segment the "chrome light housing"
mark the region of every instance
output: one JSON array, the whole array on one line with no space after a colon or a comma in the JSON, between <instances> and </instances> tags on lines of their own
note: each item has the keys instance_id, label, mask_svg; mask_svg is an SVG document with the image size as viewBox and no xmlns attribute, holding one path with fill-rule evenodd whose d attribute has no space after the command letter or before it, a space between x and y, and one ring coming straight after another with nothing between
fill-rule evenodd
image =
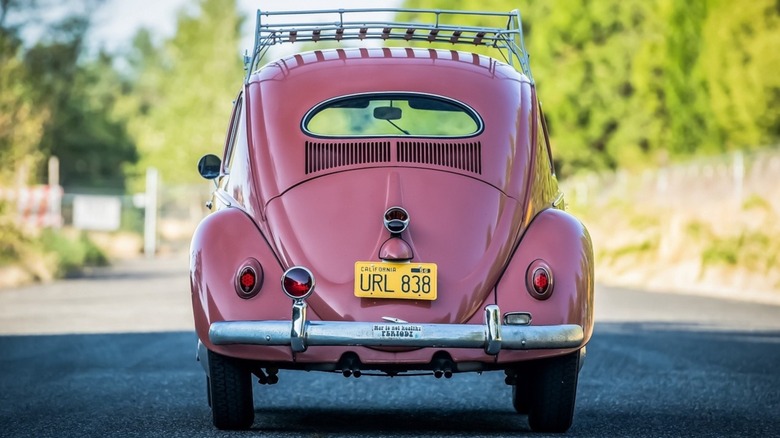
<instances>
[{"instance_id":1,"label":"chrome light housing","mask_svg":"<svg viewBox=\"0 0 780 438\"><path fill-rule=\"evenodd\" d=\"M392 235L398 235L407 229L409 222L409 214L404 208L396 206L387 209L384 215L384 226Z\"/></svg>"},{"instance_id":2,"label":"chrome light housing","mask_svg":"<svg viewBox=\"0 0 780 438\"><path fill-rule=\"evenodd\" d=\"M313 274L307 268L299 266L295 266L286 270L283 275L281 280L282 288L286 295L287 295L294 300L302 300L309 296L313 291L315 286L315 280Z\"/></svg>"}]
</instances>

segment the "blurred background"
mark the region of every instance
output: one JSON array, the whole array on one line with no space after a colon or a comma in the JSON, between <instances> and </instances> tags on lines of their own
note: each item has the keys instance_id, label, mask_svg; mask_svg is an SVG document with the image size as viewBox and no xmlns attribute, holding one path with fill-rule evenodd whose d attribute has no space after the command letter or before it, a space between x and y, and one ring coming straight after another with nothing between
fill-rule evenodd
<instances>
[{"instance_id":1,"label":"blurred background","mask_svg":"<svg viewBox=\"0 0 780 438\"><path fill-rule=\"evenodd\" d=\"M566 194L567 205L591 230L595 244L597 282L669 289L780 293L780 1L699 0L684 2L669 0L490 0L319 1L179 0L0 0L0 287L78 274L84 267L105 264L113 260L185 251L212 186L198 177L195 163L205 153L220 153L233 99L242 83L241 53L252 48L255 10L397 7L507 11L520 8L534 75L549 125L557 173Z\"/></svg>"}]
</instances>

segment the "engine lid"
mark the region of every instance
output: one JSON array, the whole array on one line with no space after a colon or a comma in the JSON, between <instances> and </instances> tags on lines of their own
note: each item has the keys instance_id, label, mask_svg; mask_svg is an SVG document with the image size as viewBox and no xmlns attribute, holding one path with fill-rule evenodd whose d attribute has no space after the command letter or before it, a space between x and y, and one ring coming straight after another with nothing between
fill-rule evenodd
<instances>
[{"instance_id":1,"label":"engine lid","mask_svg":"<svg viewBox=\"0 0 780 438\"><path fill-rule=\"evenodd\" d=\"M307 300L313 311L325 320L382 321L385 316L410 322L431 323L464 323L478 310L491 292L507 261L521 230L522 212L518 203L495 188L478 180L453 173L423 169L386 167L353 170L326 175L295 187L270 202L267 207L267 224L280 259L285 266L303 265L314 274L317 284L315 291ZM383 222L387 208L402 206L410 215L408 228L399 235L413 255L409 263L434 263L438 266L437 297L434 301L355 297L355 262L381 262L380 256L392 235Z\"/></svg>"}]
</instances>

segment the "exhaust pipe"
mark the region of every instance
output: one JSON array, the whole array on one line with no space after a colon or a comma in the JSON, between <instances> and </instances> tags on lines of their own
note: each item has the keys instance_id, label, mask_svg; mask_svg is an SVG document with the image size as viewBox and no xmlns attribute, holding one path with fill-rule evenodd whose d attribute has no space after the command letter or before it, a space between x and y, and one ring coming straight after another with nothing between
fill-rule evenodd
<instances>
[{"instance_id":1,"label":"exhaust pipe","mask_svg":"<svg viewBox=\"0 0 780 438\"><path fill-rule=\"evenodd\" d=\"M352 353L346 353L341 359L339 363L339 368L341 369L342 375L346 378L353 376L357 378L361 377L362 373L360 367L360 361L356 354Z\"/></svg>"},{"instance_id":2,"label":"exhaust pipe","mask_svg":"<svg viewBox=\"0 0 780 438\"><path fill-rule=\"evenodd\" d=\"M435 378L439 379L442 377L449 379L452 377L453 373L454 364L449 357L437 357L432 361L434 376Z\"/></svg>"}]
</instances>

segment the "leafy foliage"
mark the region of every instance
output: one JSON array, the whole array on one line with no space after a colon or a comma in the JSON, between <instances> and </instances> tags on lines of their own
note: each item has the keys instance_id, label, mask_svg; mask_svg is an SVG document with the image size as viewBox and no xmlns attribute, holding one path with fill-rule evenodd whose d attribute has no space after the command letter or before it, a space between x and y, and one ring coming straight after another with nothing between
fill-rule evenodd
<instances>
[{"instance_id":1,"label":"leafy foliage","mask_svg":"<svg viewBox=\"0 0 780 438\"><path fill-rule=\"evenodd\" d=\"M43 134L42 125L48 118L48 110L37 108L32 97L32 85L27 81L28 73L21 57L21 42L10 32L0 29L0 91L0 150L0 154L3 158L0 162L0 180L9 182L14 181L14 173L21 169L31 169L40 161L41 155L38 150L39 143Z\"/></svg>"},{"instance_id":2,"label":"leafy foliage","mask_svg":"<svg viewBox=\"0 0 780 438\"><path fill-rule=\"evenodd\" d=\"M724 0L682 2L671 0L549 0L544 2L496 0L487 9L508 11L518 7L522 13L529 52L558 158L558 170L565 176L584 170L611 168L635 168L690 156L780 142L780 52L780 8L775 0L757 0L745 4ZM60 155L65 185L122 186L131 169L140 176L146 166L157 166L167 182L184 182L198 178L190 170L201 154L219 149L224 136L225 120L242 74L237 47L242 20L235 1L200 0L178 14L176 35L160 42L146 29L136 35L130 53L125 54L127 69L116 71L114 57L104 53L85 62L80 56L89 20L76 14L50 30L46 39L25 52L16 38L17 28L4 24L8 8L31 12L37 3L3 0L0 77L4 91L0 97L0 149L14 157L13 167L27 160L35 165L50 154ZM412 8L481 10L488 7L475 0L406 0L402 6ZM497 25L488 17L474 16L471 25ZM409 13L398 19L415 19Z\"/></svg>"},{"instance_id":3,"label":"leafy foliage","mask_svg":"<svg viewBox=\"0 0 780 438\"><path fill-rule=\"evenodd\" d=\"M30 244L30 239L21 232L14 222L12 222L8 213L9 206L7 202L0 200L0 266L11 263L21 258L25 246Z\"/></svg>"},{"instance_id":4,"label":"leafy foliage","mask_svg":"<svg viewBox=\"0 0 780 438\"><path fill-rule=\"evenodd\" d=\"M704 0L693 2L666 0L550 0L542 2L498 0L490 3L489 9L508 11L518 7L522 14L532 69L545 110L558 160L557 166L563 175L607 168L636 168L698 154L707 154L777 143L780 139L780 52L780 9L775 0L758 0L749 4L724 0ZM403 6L412 8L481 10L487 7L473 0L407 0ZM472 25L484 24L475 19Z\"/></svg>"},{"instance_id":5,"label":"leafy foliage","mask_svg":"<svg viewBox=\"0 0 780 438\"><path fill-rule=\"evenodd\" d=\"M43 252L53 254L56 271L55 275L67 277L79 273L84 266L103 266L107 265L108 261L106 256L100 248L83 232L75 236L68 235L59 231L51 230L45 230L39 239Z\"/></svg>"},{"instance_id":6,"label":"leafy foliage","mask_svg":"<svg viewBox=\"0 0 780 438\"><path fill-rule=\"evenodd\" d=\"M82 13L74 13L54 25L40 19L42 10L52 4L37 1L0 0L0 157L0 189L3 195L0 199L0 266L17 264L33 278L48 279L55 275L67 275L77 272L82 266L106 264L106 257L86 235L72 236L62 230L45 230L41 232L26 232L16 222L16 208L5 198L17 188L46 181L44 165L48 156L57 156L60 160L60 183L69 188L77 186L124 188L125 179L124 166L137 160L136 148L124 129L125 121L113 118L111 114L121 84L111 57L105 53L85 60L82 56L83 44L89 25L88 17ZM40 41L25 43L20 36L27 27L45 28ZM94 0L83 0L83 5L94 4Z\"/></svg>"},{"instance_id":7,"label":"leafy foliage","mask_svg":"<svg viewBox=\"0 0 780 438\"><path fill-rule=\"evenodd\" d=\"M39 149L45 156L55 155L60 159L61 184L66 187L78 186L123 188L125 180L124 166L138 160L134 144L126 132L125 121L111 117L117 93L121 86L119 76L113 69L111 57L103 53L90 62L80 64L79 60L88 23L84 17L72 17L54 28L55 37L52 41L38 43L27 52L25 58L30 81L36 84L33 95L38 107L51 109L51 117L44 130Z\"/></svg>"},{"instance_id":8,"label":"leafy foliage","mask_svg":"<svg viewBox=\"0 0 780 438\"><path fill-rule=\"evenodd\" d=\"M711 97L710 101L718 124L723 131L727 146L732 147L757 146L776 143L780 137L780 60L780 4L774 0L757 0L749 2L736 2L720 0L711 0L711 10L702 29L705 42L702 52L701 65L706 74L706 81Z\"/></svg>"},{"instance_id":9,"label":"leafy foliage","mask_svg":"<svg viewBox=\"0 0 780 438\"><path fill-rule=\"evenodd\" d=\"M199 180L194 168L201 155L221 149L232 101L240 88L243 72L238 49L239 33L242 20L237 11L235 1L201 0L194 15L182 11L179 16L176 36L157 45L148 31L142 30L135 37L132 51L129 56L132 71L130 77L132 88L125 96L120 112L130 120L129 128L141 152L140 169L150 166L158 167L164 181L177 183Z\"/></svg>"}]
</instances>

